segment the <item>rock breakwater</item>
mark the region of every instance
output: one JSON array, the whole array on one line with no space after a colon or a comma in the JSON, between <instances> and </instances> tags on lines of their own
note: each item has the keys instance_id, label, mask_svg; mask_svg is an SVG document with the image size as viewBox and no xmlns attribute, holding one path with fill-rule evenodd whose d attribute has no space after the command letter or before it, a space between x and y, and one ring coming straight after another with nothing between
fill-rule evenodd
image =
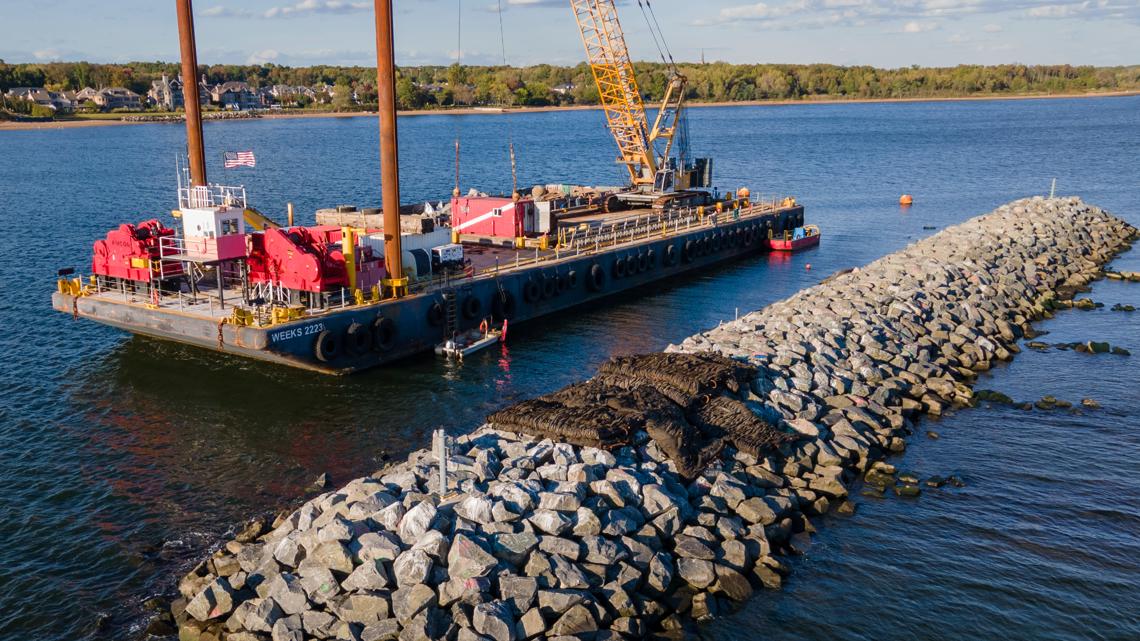
<instances>
[{"instance_id":1,"label":"rock breakwater","mask_svg":"<svg viewBox=\"0 0 1140 641\"><path fill-rule=\"evenodd\" d=\"M1011 203L761 310L685 340L662 355L614 359L590 382L493 414L488 425L456 440L449 459L453 492L437 495L438 460L431 451L417 451L402 462L314 498L268 527L257 521L183 578L172 610L183 639L349 639L361 641L426 639L520 641L541 637L601 640L682 635L693 622L725 613L761 588L778 588L787 569L780 556L804 549L813 529L811 519L836 507L849 513L848 490L860 476L871 485L893 485L896 471L880 459L903 448L917 418L971 402L973 376L1014 355L1031 321L1048 315L1051 300L1064 299L1103 273L1100 268L1135 237L1136 229L1078 199L1035 199ZM898 473L898 495L916 494L918 478ZM650 376L643 364L652 362L661 372ZM547 438L554 431L578 445ZM544 418L545 402L558 420Z\"/></svg>"}]
</instances>

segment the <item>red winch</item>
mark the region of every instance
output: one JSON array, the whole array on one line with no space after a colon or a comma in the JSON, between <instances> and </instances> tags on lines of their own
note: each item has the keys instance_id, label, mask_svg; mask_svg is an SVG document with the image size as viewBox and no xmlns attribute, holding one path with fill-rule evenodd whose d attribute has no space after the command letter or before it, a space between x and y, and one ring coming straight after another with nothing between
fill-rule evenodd
<instances>
[{"instance_id":1,"label":"red winch","mask_svg":"<svg viewBox=\"0 0 1140 641\"><path fill-rule=\"evenodd\" d=\"M162 260L161 239L175 236L175 230L166 227L157 220L153 219L142 222L137 225L123 224L108 233L105 239L95 241L93 250L92 272L97 275L141 282L149 282L156 277L163 279L184 275L179 261Z\"/></svg>"},{"instance_id":2,"label":"red winch","mask_svg":"<svg viewBox=\"0 0 1140 641\"><path fill-rule=\"evenodd\" d=\"M266 230L262 233L250 234L248 252L249 278L252 283L270 282L292 290L312 292L332 291L349 285L348 276L342 244L342 229L334 226L317 226ZM379 283L384 274L382 257L375 256L370 247L357 246L355 256L357 287L366 290Z\"/></svg>"}]
</instances>

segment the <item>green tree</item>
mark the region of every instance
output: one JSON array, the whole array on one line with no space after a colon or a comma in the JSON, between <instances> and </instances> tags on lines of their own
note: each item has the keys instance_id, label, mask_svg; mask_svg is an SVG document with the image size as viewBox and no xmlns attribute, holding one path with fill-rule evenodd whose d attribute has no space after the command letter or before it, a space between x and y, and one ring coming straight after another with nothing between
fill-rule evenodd
<instances>
[{"instance_id":1,"label":"green tree","mask_svg":"<svg viewBox=\"0 0 1140 641\"><path fill-rule=\"evenodd\" d=\"M347 80L342 78L334 85L332 99L332 104L335 109L341 111L349 110L354 106L353 95L353 91Z\"/></svg>"}]
</instances>

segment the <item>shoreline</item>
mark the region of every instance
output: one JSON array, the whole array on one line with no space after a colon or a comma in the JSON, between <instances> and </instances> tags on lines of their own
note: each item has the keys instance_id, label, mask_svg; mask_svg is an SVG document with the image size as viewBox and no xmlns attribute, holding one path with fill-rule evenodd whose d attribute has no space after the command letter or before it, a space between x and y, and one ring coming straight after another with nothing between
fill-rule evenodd
<instances>
[{"instance_id":1,"label":"shoreline","mask_svg":"<svg viewBox=\"0 0 1140 641\"><path fill-rule=\"evenodd\" d=\"M941 97L889 98L825 98L802 100L769 100L702 102L690 102L685 105L689 108L755 107L773 106L873 104L963 102L1014 100L1035 100L1125 97L1140 95L1140 90L1097 92L1074 94L1021 94ZM591 110L601 109L599 105L568 105L562 106L495 108L466 107L457 109L403 110L398 112L398 116L424 116L499 115ZM157 124L177 124L172 122L142 121L129 121L110 119L76 119L69 120L34 122L0 121L0 131L64 129L106 126ZM236 118L228 120L283 120L288 119L374 117L376 112L368 111L338 112L268 113L256 118ZM138 114L124 114L130 116Z\"/></svg>"}]
</instances>

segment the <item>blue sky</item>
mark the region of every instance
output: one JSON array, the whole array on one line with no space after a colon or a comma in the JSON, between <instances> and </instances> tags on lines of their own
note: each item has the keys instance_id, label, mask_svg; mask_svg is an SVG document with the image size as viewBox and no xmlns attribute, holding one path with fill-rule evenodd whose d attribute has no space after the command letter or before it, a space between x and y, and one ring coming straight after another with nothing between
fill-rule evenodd
<instances>
[{"instance_id":1,"label":"blue sky","mask_svg":"<svg viewBox=\"0 0 1140 641\"><path fill-rule=\"evenodd\" d=\"M693 61L701 59L745 62L868 64L885 67L971 63L1086 64L1107 65L1140 64L1140 0L1092 0L1040 2L1005 0L657 0L652 3L675 59ZM199 59L203 63L374 64L372 2L351 0L196 0ZM13 62L83 59L96 62L177 59L175 7L173 0L35 0L0 0L0 59ZM492 63L501 61L497 0L396 0L398 65L452 63L458 51L456 21L462 19L462 51L465 62ZM567 0L501 0L508 63L518 65L537 63L574 64L584 56ZM635 59L654 59L658 54L636 0L620 1L622 21Z\"/></svg>"}]
</instances>

